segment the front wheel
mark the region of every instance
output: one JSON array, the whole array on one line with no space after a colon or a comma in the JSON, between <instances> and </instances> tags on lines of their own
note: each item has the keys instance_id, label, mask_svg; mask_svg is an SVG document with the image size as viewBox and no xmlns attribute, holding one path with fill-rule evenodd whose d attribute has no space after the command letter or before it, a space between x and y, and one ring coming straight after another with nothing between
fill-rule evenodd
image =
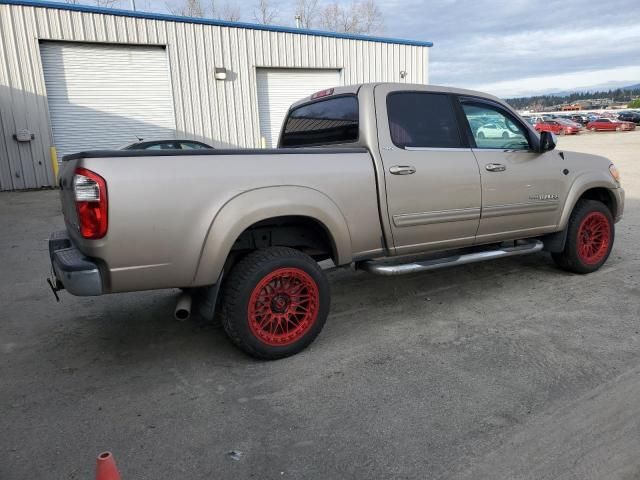
<instances>
[{"instance_id":1,"label":"front wheel","mask_svg":"<svg viewBox=\"0 0 640 480\"><path fill-rule=\"evenodd\" d=\"M328 280L319 266L311 257L299 251L285 247L272 247L251 252L234 266L224 285L221 316L224 329L231 340L242 350L252 356L263 359L278 359L298 353L312 343L322 329L329 313L330 297Z\"/></svg>"},{"instance_id":2,"label":"front wheel","mask_svg":"<svg viewBox=\"0 0 640 480\"><path fill-rule=\"evenodd\" d=\"M558 266L565 270L581 274L590 273L599 269L606 261L611 251L613 245L615 232L612 214L603 203L592 200L580 200L576 205L569 220L567 236L563 252L552 253L552 258Z\"/></svg>"}]
</instances>

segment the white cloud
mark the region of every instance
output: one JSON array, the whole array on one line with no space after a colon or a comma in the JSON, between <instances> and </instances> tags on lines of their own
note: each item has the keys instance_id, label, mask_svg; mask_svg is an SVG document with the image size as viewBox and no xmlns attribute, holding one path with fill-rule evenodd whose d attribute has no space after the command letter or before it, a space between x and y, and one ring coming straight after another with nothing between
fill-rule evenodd
<instances>
[{"instance_id":1,"label":"white cloud","mask_svg":"<svg viewBox=\"0 0 640 480\"><path fill-rule=\"evenodd\" d=\"M473 89L484 91L504 98L522 95L541 94L561 90L601 85L605 86L613 81L619 84L639 82L640 76L640 66L626 66L614 68L573 72L542 76L535 76L511 80L473 85Z\"/></svg>"},{"instance_id":2,"label":"white cloud","mask_svg":"<svg viewBox=\"0 0 640 480\"><path fill-rule=\"evenodd\" d=\"M634 83L640 82L637 67L640 63L640 0L617 0L613 3L600 0L547 0L543 3L526 0L510 0L506 2L491 0L377 0L384 18L386 36L435 42L430 54L431 83L488 89L503 96L533 93L537 91L561 90L625 80ZM139 10L167 11L185 0L136 0ZM279 23L293 25L293 7L296 0L278 0L273 3L279 8ZM243 21L251 21L251 12L256 0L224 0L242 7ZM321 5L336 1L345 5L352 0L318 0ZM129 0L119 0L119 6L127 8ZM81 0L82 3L92 3L96 0Z\"/></svg>"}]
</instances>

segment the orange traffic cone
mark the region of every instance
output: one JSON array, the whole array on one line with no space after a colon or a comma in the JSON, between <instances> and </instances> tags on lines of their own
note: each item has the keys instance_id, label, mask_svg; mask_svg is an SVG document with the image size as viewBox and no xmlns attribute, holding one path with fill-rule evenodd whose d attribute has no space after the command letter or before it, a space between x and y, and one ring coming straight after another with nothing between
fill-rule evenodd
<instances>
[{"instance_id":1,"label":"orange traffic cone","mask_svg":"<svg viewBox=\"0 0 640 480\"><path fill-rule=\"evenodd\" d=\"M99 454L97 458L96 473L96 480L122 480L116 466L114 458L111 452L104 452Z\"/></svg>"}]
</instances>

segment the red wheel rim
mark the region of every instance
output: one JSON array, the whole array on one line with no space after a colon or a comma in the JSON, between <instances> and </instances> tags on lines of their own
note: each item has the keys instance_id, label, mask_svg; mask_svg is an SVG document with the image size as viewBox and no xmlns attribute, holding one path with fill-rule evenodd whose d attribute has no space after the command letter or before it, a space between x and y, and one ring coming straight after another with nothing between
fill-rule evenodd
<instances>
[{"instance_id":1,"label":"red wheel rim","mask_svg":"<svg viewBox=\"0 0 640 480\"><path fill-rule=\"evenodd\" d=\"M295 342L305 335L311 328L315 322L318 315L319 305L319 291L316 283L308 273L298 268L280 268L270 273L261 280L252 292L249 300L248 311L249 326L253 334L264 343L273 346L284 346Z\"/></svg>"},{"instance_id":2,"label":"red wheel rim","mask_svg":"<svg viewBox=\"0 0 640 480\"><path fill-rule=\"evenodd\" d=\"M605 257L608 252L611 238L610 225L608 218L602 212L591 212L582 221L578 230L577 248L579 258L583 263L592 265L598 263Z\"/></svg>"}]
</instances>

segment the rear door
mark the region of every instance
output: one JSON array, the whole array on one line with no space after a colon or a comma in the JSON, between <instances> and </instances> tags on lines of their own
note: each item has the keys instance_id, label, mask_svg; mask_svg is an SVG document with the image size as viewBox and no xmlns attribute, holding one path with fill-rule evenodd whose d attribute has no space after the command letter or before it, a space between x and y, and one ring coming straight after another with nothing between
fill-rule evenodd
<instances>
[{"instance_id":1,"label":"rear door","mask_svg":"<svg viewBox=\"0 0 640 480\"><path fill-rule=\"evenodd\" d=\"M473 244L479 222L481 203L480 180L477 162L459 127L452 98L449 94L422 90L397 90L398 86L380 85L375 88L376 110L378 114L378 135L386 185L388 212L396 253L401 254Z\"/></svg>"},{"instance_id":2,"label":"rear door","mask_svg":"<svg viewBox=\"0 0 640 480\"><path fill-rule=\"evenodd\" d=\"M563 203L564 181L563 166L556 150L538 154L533 148L532 132L510 111L498 103L478 98L460 98L461 114L467 121L467 133L480 169L482 188L482 212L476 242L481 243L534 236L554 229ZM508 138L480 138L471 126L479 121L503 125Z\"/></svg>"}]
</instances>

